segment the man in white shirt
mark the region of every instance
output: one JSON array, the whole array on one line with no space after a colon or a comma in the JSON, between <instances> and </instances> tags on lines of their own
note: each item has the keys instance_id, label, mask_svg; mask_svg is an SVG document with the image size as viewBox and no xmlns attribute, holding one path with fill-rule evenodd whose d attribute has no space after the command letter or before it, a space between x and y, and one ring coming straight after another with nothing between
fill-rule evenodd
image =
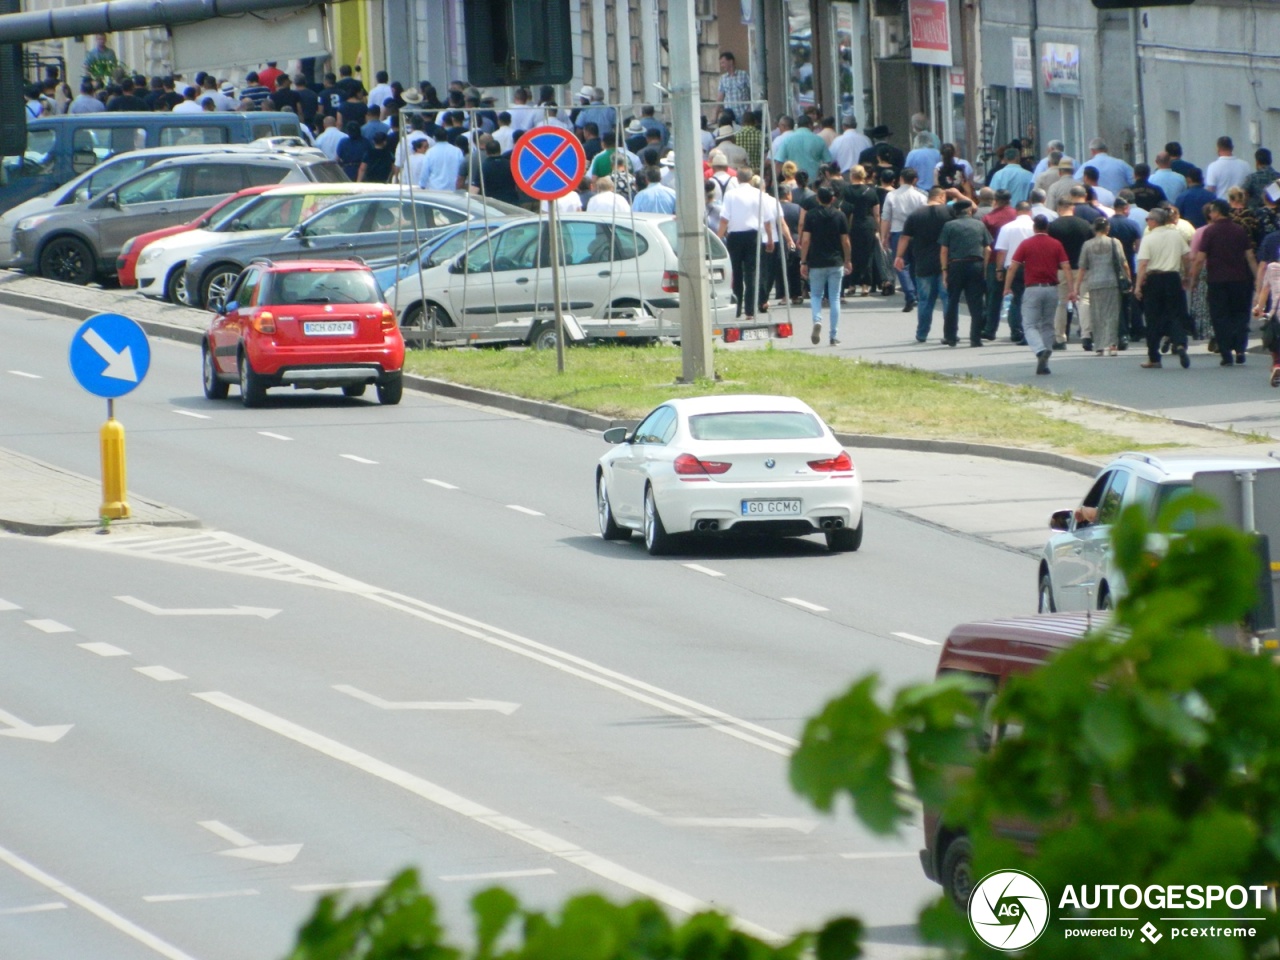
<instances>
[{"instance_id":1,"label":"man in white shirt","mask_svg":"<svg viewBox=\"0 0 1280 960\"><path fill-rule=\"evenodd\" d=\"M427 154L430 140L424 135L415 140L409 141L411 153L408 158L408 165L405 173L404 182L418 185L426 179L426 169Z\"/></svg>"},{"instance_id":2,"label":"man in white shirt","mask_svg":"<svg viewBox=\"0 0 1280 960\"><path fill-rule=\"evenodd\" d=\"M428 147L425 163L417 185L425 189L448 191L454 191L462 188L462 170L465 158L461 150L448 141L442 129L437 127L432 131L427 133L429 138L434 131L436 136L433 144Z\"/></svg>"},{"instance_id":3,"label":"man in white shirt","mask_svg":"<svg viewBox=\"0 0 1280 960\"><path fill-rule=\"evenodd\" d=\"M629 213L631 209L630 203L623 197L617 194L612 178L603 176L596 179L594 193L586 205L586 212L598 212L607 213L614 211L621 213Z\"/></svg>"},{"instance_id":4,"label":"man in white shirt","mask_svg":"<svg viewBox=\"0 0 1280 960\"><path fill-rule=\"evenodd\" d=\"M1046 155L1039 160L1033 171L1033 176L1037 177L1049 170L1054 169L1061 160L1065 159L1071 162L1073 170L1075 165L1075 159L1065 154L1065 144L1060 140L1050 140L1047 145ZM1060 154L1056 161L1051 155L1056 152Z\"/></svg>"},{"instance_id":5,"label":"man in white shirt","mask_svg":"<svg viewBox=\"0 0 1280 960\"><path fill-rule=\"evenodd\" d=\"M842 123L842 132L830 145L830 152L842 173L846 173L856 164L861 153L872 146L871 140L858 130L856 117L852 114L845 114Z\"/></svg>"},{"instance_id":6,"label":"man in white shirt","mask_svg":"<svg viewBox=\"0 0 1280 960\"><path fill-rule=\"evenodd\" d=\"M887 194L881 211L880 232L880 242L890 250L896 250L907 216L927 204L927 194L917 186L918 172L911 168L904 168L901 174L901 185ZM916 296L914 281L909 269L894 270L906 301L902 312L909 312L915 308Z\"/></svg>"},{"instance_id":7,"label":"man in white shirt","mask_svg":"<svg viewBox=\"0 0 1280 960\"><path fill-rule=\"evenodd\" d=\"M176 114L183 113L199 113L203 112L202 105L195 100L196 88L188 86L184 95L185 99L180 103L174 106L171 112Z\"/></svg>"},{"instance_id":8,"label":"man in white shirt","mask_svg":"<svg viewBox=\"0 0 1280 960\"><path fill-rule=\"evenodd\" d=\"M1232 138L1224 135L1218 138L1217 143L1218 158L1206 167L1204 182L1205 188L1220 198L1225 198L1228 190L1233 186L1244 186L1245 182L1253 171L1247 162L1233 155L1234 148Z\"/></svg>"},{"instance_id":9,"label":"man in white shirt","mask_svg":"<svg viewBox=\"0 0 1280 960\"><path fill-rule=\"evenodd\" d=\"M530 93L527 88L521 87L516 90L514 96L514 105L510 110L512 129L517 132L530 129L538 125L543 116L543 111L539 111L536 107L528 105Z\"/></svg>"},{"instance_id":10,"label":"man in white shirt","mask_svg":"<svg viewBox=\"0 0 1280 960\"><path fill-rule=\"evenodd\" d=\"M411 128L408 134L400 139L396 149L396 155L393 173L398 176L402 170L408 167L413 150L413 145L420 141L428 140L426 133L420 128L423 121L421 114L407 118L402 115L402 122L407 121ZM400 183L417 183L417 179L411 179L406 176L398 178Z\"/></svg>"},{"instance_id":11,"label":"man in white shirt","mask_svg":"<svg viewBox=\"0 0 1280 960\"><path fill-rule=\"evenodd\" d=\"M513 149L515 137L518 131L514 130L511 112L504 111L498 114L498 126L492 135L502 148L502 153L510 153Z\"/></svg>"},{"instance_id":12,"label":"man in white shirt","mask_svg":"<svg viewBox=\"0 0 1280 960\"><path fill-rule=\"evenodd\" d=\"M1021 243L1035 233L1034 221L1029 202L1024 201L1015 207L1016 217L1001 227L994 245L998 281L1002 290L1005 284L1006 272L1012 264L1014 255ZM1022 274L1020 270L1014 278L1011 290L1013 298L1008 317L1011 341L1016 342L1023 340L1021 309L1022 294L1025 288ZM982 336L984 340L994 340L998 331L998 312L995 325L984 330Z\"/></svg>"},{"instance_id":13,"label":"man in white shirt","mask_svg":"<svg viewBox=\"0 0 1280 960\"><path fill-rule=\"evenodd\" d=\"M1030 215L1033 218L1039 215L1043 215L1051 222L1059 217L1056 210L1051 210L1046 204L1047 195L1045 191L1040 189L1034 189L1029 196L1029 203L1031 204Z\"/></svg>"},{"instance_id":14,"label":"man in white shirt","mask_svg":"<svg viewBox=\"0 0 1280 960\"><path fill-rule=\"evenodd\" d=\"M381 109L386 100L394 97L394 92L389 83L389 74L384 70L376 72L376 84L367 99L367 106L371 108L376 107Z\"/></svg>"},{"instance_id":15,"label":"man in white shirt","mask_svg":"<svg viewBox=\"0 0 1280 960\"><path fill-rule=\"evenodd\" d=\"M737 171L737 186L724 194L718 234L726 243L731 261L733 277L733 292L737 305L737 316L745 315L747 321L754 321L758 296L756 276L757 252L760 246L761 214L764 208L763 195L759 189L751 185L752 171L745 167ZM771 221L764 220L764 251L771 254L775 248Z\"/></svg>"},{"instance_id":16,"label":"man in white shirt","mask_svg":"<svg viewBox=\"0 0 1280 960\"><path fill-rule=\"evenodd\" d=\"M336 161L338 147L341 142L347 138L345 133L337 128L337 118L330 116L325 116L323 122L323 131L316 139L314 145L324 153L328 159Z\"/></svg>"}]
</instances>

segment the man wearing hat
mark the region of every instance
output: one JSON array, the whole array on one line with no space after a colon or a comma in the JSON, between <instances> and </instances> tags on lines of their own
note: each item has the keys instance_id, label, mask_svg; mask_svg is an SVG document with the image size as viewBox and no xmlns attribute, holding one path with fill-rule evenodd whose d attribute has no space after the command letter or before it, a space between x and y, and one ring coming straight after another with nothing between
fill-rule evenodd
<instances>
[{"instance_id":1,"label":"man wearing hat","mask_svg":"<svg viewBox=\"0 0 1280 960\"><path fill-rule=\"evenodd\" d=\"M746 151L736 143L737 129L731 124L721 124L714 132L717 150L723 154L727 161L727 166L737 169L748 165Z\"/></svg>"},{"instance_id":2,"label":"man wearing hat","mask_svg":"<svg viewBox=\"0 0 1280 960\"><path fill-rule=\"evenodd\" d=\"M625 145L628 151L638 154L647 147L647 132L643 126L637 118L632 118L625 128Z\"/></svg>"},{"instance_id":3,"label":"man wearing hat","mask_svg":"<svg viewBox=\"0 0 1280 960\"><path fill-rule=\"evenodd\" d=\"M717 149L712 151L709 157L711 172L708 182L713 184L715 188L715 203L722 203L726 195L736 188L737 182L734 174L730 171L728 159L722 150Z\"/></svg>"},{"instance_id":4,"label":"man wearing hat","mask_svg":"<svg viewBox=\"0 0 1280 960\"><path fill-rule=\"evenodd\" d=\"M1060 200L1069 196L1071 188L1076 185L1074 175L1075 163L1070 157L1064 156L1059 160L1058 167L1059 178L1049 185L1046 191L1045 205L1051 209L1056 211Z\"/></svg>"},{"instance_id":5,"label":"man wearing hat","mask_svg":"<svg viewBox=\"0 0 1280 960\"><path fill-rule=\"evenodd\" d=\"M617 127L615 110L603 105L603 94L600 88L585 85L579 93L579 97L586 95L589 101L589 105L580 111L575 122L576 128L580 130L582 125L588 121L595 122L602 136L615 131Z\"/></svg>"},{"instance_id":6,"label":"man wearing hat","mask_svg":"<svg viewBox=\"0 0 1280 960\"><path fill-rule=\"evenodd\" d=\"M881 145L886 148L890 165L900 171L905 165L905 155L901 149L887 142L892 135L890 128L885 125L879 125L869 130L867 135L873 140L872 145L861 152L858 158L858 164L868 169L876 166Z\"/></svg>"}]
</instances>

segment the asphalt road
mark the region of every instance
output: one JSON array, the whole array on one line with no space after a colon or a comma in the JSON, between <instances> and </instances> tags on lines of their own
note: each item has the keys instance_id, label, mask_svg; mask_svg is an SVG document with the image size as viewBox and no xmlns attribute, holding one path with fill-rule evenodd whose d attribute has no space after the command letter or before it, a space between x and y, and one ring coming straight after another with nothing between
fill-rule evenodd
<instances>
[{"instance_id":1,"label":"asphalt road","mask_svg":"<svg viewBox=\"0 0 1280 960\"><path fill-rule=\"evenodd\" d=\"M0 672L0 710L23 724L75 726L56 742L0 737L0 909L6 960L49 956L258 958L282 954L318 888L382 880L400 864L417 864L456 922L471 891L503 881L543 908L572 891L598 887L616 898L647 892L678 909L712 902L760 929L785 934L841 911L863 915L880 956L896 956L920 901L936 892L918 871L919 833L872 838L847 816L820 818L789 792L785 761L805 718L860 673L876 669L891 686L932 675L937 642L955 622L1026 610L1035 567L1028 557L871 507L862 551L831 556L817 538L747 548L712 545L664 560L596 537L591 479L602 441L584 432L410 395L396 409L326 394L281 394L260 411L202 399L195 347L153 340L153 368L141 388L116 404L128 434L129 487L200 515L210 530L137 543L121 532L40 541L0 537L0 643L12 668ZM64 359L73 324L1 310L0 445L94 475L103 404L73 383ZM228 609L238 605L261 613L154 613ZM180 952L146 945L144 930Z\"/></svg>"}]
</instances>

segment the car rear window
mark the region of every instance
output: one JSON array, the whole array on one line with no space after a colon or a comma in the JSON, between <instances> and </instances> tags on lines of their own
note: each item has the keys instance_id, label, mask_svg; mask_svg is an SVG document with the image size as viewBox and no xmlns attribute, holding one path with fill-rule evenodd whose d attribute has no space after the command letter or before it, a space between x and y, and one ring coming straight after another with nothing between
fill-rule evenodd
<instances>
[{"instance_id":1,"label":"car rear window","mask_svg":"<svg viewBox=\"0 0 1280 960\"><path fill-rule=\"evenodd\" d=\"M810 413L785 411L750 411L695 415L690 418L690 433L694 439L714 441L727 440L775 440L820 438L824 435L820 421Z\"/></svg>"},{"instance_id":2,"label":"car rear window","mask_svg":"<svg viewBox=\"0 0 1280 960\"><path fill-rule=\"evenodd\" d=\"M316 269L276 274L264 302L274 305L281 304L374 303L382 299L374 278L370 272L352 269Z\"/></svg>"},{"instance_id":3,"label":"car rear window","mask_svg":"<svg viewBox=\"0 0 1280 960\"><path fill-rule=\"evenodd\" d=\"M341 183L350 182L350 179L338 163L330 161L308 164L305 171L310 180L321 183Z\"/></svg>"}]
</instances>

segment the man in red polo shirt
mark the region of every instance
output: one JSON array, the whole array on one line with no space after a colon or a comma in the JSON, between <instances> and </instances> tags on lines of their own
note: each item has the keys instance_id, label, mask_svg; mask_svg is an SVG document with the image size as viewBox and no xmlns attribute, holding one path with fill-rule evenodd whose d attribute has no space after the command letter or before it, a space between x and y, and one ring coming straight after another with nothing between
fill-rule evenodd
<instances>
[{"instance_id":1,"label":"man in red polo shirt","mask_svg":"<svg viewBox=\"0 0 1280 960\"><path fill-rule=\"evenodd\" d=\"M1048 360L1051 356L1054 339L1054 318L1058 302L1059 270L1063 273L1069 291L1074 290L1074 280L1069 257L1063 245L1048 234L1049 221L1043 214L1033 219L1034 233L1020 244L1006 273L1004 292L1006 296L1011 295L1013 282L1020 268L1024 271L1025 288L1022 300L1023 335L1037 358L1036 374L1049 374ZM1069 293L1068 300L1075 300L1075 293Z\"/></svg>"}]
</instances>

